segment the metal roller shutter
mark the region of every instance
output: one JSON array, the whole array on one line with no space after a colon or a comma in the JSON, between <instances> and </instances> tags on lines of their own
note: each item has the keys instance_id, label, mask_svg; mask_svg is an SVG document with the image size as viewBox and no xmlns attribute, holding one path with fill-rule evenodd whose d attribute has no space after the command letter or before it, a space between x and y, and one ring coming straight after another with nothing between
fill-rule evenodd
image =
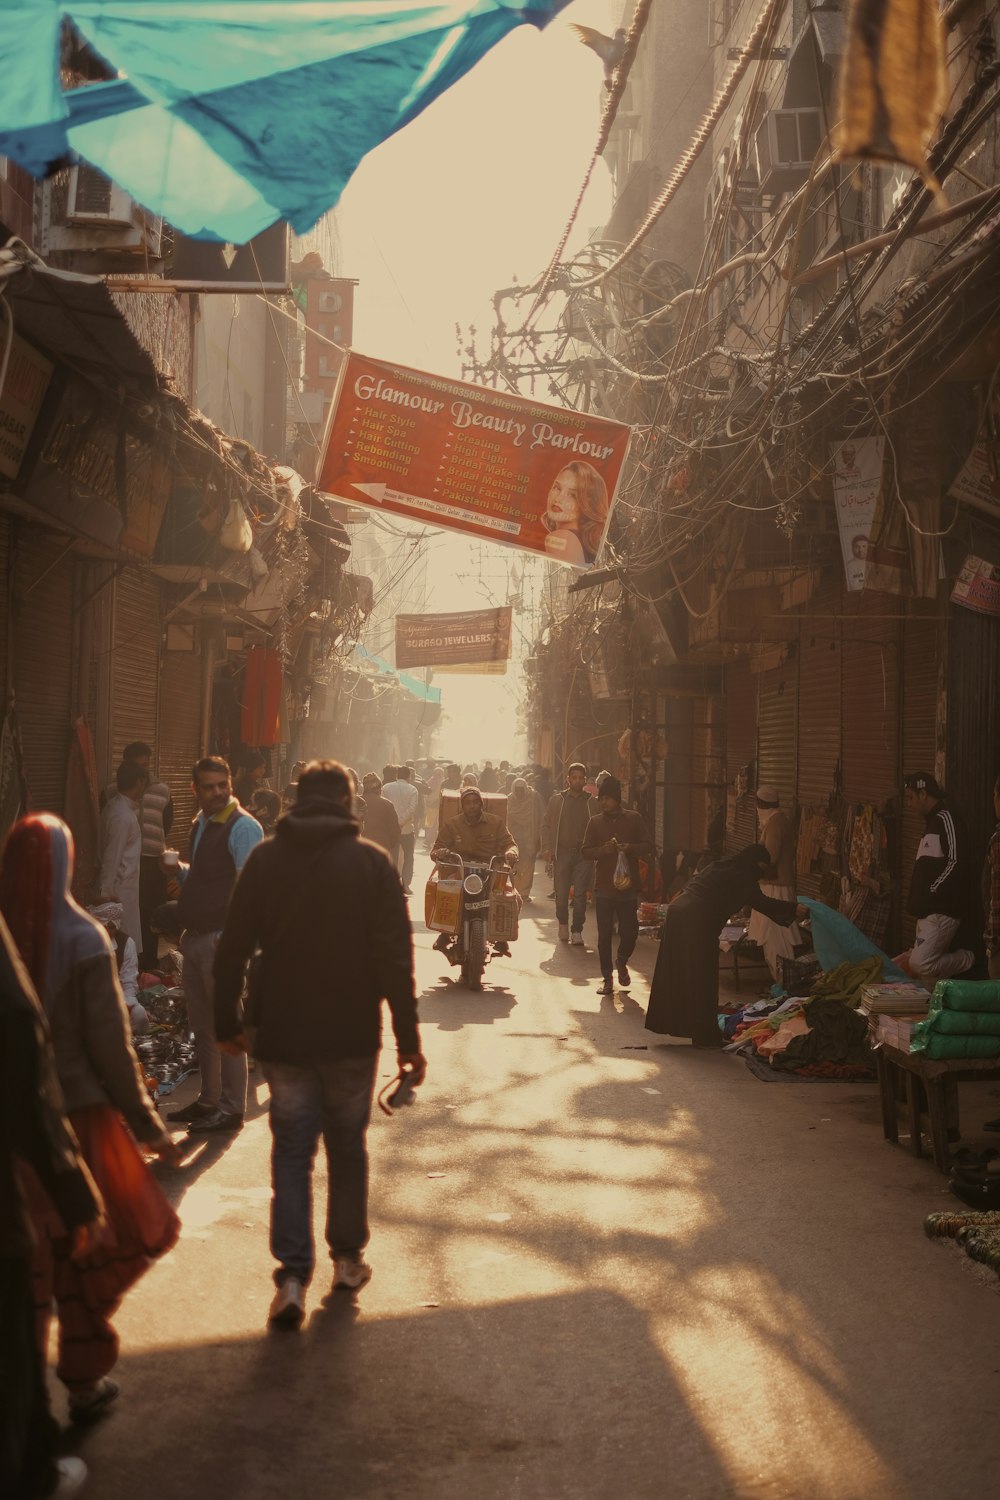
<instances>
[{"instance_id":1,"label":"metal roller shutter","mask_svg":"<svg viewBox=\"0 0 1000 1500\"><path fill-rule=\"evenodd\" d=\"M7 685L6 680L9 621L7 604L8 596L8 573L10 560L11 519L5 515L0 515L0 586L3 602L0 612L0 700L6 707L7 697Z\"/></svg>"},{"instance_id":2,"label":"metal roller shutter","mask_svg":"<svg viewBox=\"0 0 1000 1500\"><path fill-rule=\"evenodd\" d=\"M170 787L174 802L174 821L170 836L170 844L185 853L190 823L196 811L191 788L191 768L198 755L200 731L201 658L199 653L163 651L160 675L159 722L160 727L157 761L159 775Z\"/></svg>"},{"instance_id":3,"label":"metal roller shutter","mask_svg":"<svg viewBox=\"0 0 1000 1500\"><path fill-rule=\"evenodd\" d=\"M905 622L903 637L902 723L902 770L904 775L919 769L935 773L937 740L939 654L941 645L939 625L936 620L915 618ZM916 852L923 834L925 820L921 814L906 810L903 802L900 830L899 868L901 876L901 920L904 940L911 944L914 934L914 919L905 913L906 897Z\"/></svg>"},{"instance_id":4,"label":"metal roller shutter","mask_svg":"<svg viewBox=\"0 0 1000 1500\"><path fill-rule=\"evenodd\" d=\"M757 784L775 784L779 791L782 808L791 815L795 804L797 757L797 663L793 659L782 667L760 675L758 693L758 731Z\"/></svg>"},{"instance_id":5,"label":"metal roller shutter","mask_svg":"<svg viewBox=\"0 0 1000 1500\"><path fill-rule=\"evenodd\" d=\"M850 804L870 803L878 809L899 792L899 701L900 639L898 619L883 617L899 615L899 601L895 597L865 592L856 606L851 599L843 621L843 757L845 798Z\"/></svg>"},{"instance_id":6,"label":"metal roller shutter","mask_svg":"<svg viewBox=\"0 0 1000 1500\"><path fill-rule=\"evenodd\" d=\"M115 579L111 730L112 764L117 767L124 745L134 741L143 741L154 747L154 767L157 763L158 684L161 624L160 619L161 595L159 581L135 567L128 567Z\"/></svg>"},{"instance_id":7,"label":"metal roller shutter","mask_svg":"<svg viewBox=\"0 0 1000 1500\"><path fill-rule=\"evenodd\" d=\"M798 714L798 801L801 809L811 807L825 810L837 784L837 769L841 761L841 689L842 649L839 612L842 595L840 583L837 579L815 594L808 613L801 621L799 641Z\"/></svg>"},{"instance_id":8,"label":"metal roller shutter","mask_svg":"<svg viewBox=\"0 0 1000 1500\"><path fill-rule=\"evenodd\" d=\"M738 773L745 767L753 766L756 756L756 736L757 680L745 662L726 667L725 671L726 757L727 797L731 794ZM726 852L730 854L754 841L756 830L755 800L751 790L737 801L733 823L727 816Z\"/></svg>"},{"instance_id":9,"label":"metal roller shutter","mask_svg":"<svg viewBox=\"0 0 1000 1500\"><path fill-rule=\"evenodd\" d=\"M945 786L957 811L969 826L973 874L978 898L980 870L989 838L997 823L991 795L1000 764L1000 621L953 604L949 613L948 634L947 752Z\"/></svg>"},{"instance_id":10,"label":"metal roller shutter","mask_svg":"<svg viewBox=\"0 0 1000 1500\"><path fill-rule=\"evenodd\" d=\"M71 724L74 636L74 560L64 540L52 539L47 533L25 530L18 537L16 562L13 682L24 753L25 770L32 808L62 813L64 806L66 773Z\"/></svg>"}]
</instances>

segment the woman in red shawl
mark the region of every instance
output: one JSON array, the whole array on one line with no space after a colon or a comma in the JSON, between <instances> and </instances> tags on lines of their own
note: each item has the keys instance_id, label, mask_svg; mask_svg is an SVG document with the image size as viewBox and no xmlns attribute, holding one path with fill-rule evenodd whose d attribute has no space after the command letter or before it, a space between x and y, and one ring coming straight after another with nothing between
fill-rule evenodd
<instances>
[{"instance_id":1,"label":"woman in red shawl","mask_svg":"<svg viewBox=\"0 0 1000 1500\"><path fill-rule=\"evenodd\" d=\"M69 1391L70 1416L79 1422L95 1419L118 1394L118 1384L108 1376L118 1357L119 1341L109 1320L127 1289L178 1239L179 1222L136 1147L136 1139L163 1159L176 1160L176 1149L149 1098L130 1040L129 1024L108 934L72 899L73 843L69 828L57 817L43 813L21 818L6 838L0 868L0 908L36 989L50 1026L57 1071L67 1110L87 1164L105 1200L107 1224L99 1243L84 1257L73 1257L71 1240L51 1200L39 1188L32 1194L37 1243L34 1274L39 1339L44 1352L53 1299L57 1305L60 1339L57 1373Z\"/></svg>"}]
</instances>

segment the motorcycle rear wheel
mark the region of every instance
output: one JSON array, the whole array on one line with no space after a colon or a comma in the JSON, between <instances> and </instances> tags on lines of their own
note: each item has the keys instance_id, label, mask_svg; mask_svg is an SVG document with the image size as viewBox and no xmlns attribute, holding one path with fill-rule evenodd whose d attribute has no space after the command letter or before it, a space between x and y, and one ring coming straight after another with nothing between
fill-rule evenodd
<instances>
[{"instance_id":1,"label":"motorcycle rear wheel","mask_svg":"<svg viewBox=\"0 0 1000 1500\"><path fill-rule=\"evenodd\" d=\"M470 925L469 934L468 953L462 968L463 977L469 989L475 992L483 990L482 977L485 969L486 949L485 924L481 922L476 922Z\"/></svg>"}]
</instances>

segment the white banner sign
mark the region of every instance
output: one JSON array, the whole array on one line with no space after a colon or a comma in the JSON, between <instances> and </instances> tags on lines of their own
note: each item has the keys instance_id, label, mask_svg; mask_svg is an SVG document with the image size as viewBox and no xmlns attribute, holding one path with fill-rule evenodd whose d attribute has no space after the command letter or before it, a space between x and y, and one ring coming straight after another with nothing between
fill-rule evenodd
<instances>
[{"instance_id":1,"label":"white banner sign","mask_svg":"<svg viewBox=\"0 0 1000 1500\"><path fill-rule=\"evenodd\" d=\"M872 532L880 483L885 439L881 437L847 438L831 447L831 456L834 468L833 489L848 591L859 591L864 588L866 564L872 541Z\"/></svg>"}]
</instances>

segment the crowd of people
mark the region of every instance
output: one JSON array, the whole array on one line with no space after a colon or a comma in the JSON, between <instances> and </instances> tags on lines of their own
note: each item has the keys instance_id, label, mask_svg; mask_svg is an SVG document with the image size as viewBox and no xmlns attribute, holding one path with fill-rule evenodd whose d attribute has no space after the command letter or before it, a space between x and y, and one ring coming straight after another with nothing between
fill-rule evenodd
<instances>
[{"instance_id":1,"label":"crowd of people","mask_svg":"<svg viewBox=\"0 0 1000 1500\"><path fill-rule=\"evenodd\" d=\"M116 1401L118 1341L111 1318L125 1293L177 1239L180 1223L147 1160L179 1161L173 1130L232 1135L244 1127L251 1051L269 1085L272 1144L271 1249L276 1265L269 1323L297 1328L315 1269L311 1172L320 1137L329 1161L326 1233L335 1289L357 1290L369 1280L366 1145L385 1000L390 1015L400 1085L418 1087L427 1072L419 1034L409 907L416 841L422 834L432 857L487 845L511 861L518 895L528 902L539 856L551 876L558 940L579 949L591 906L596 918L602 997L629 988L642 888L655 878L655 843L640 813L623 807L622 785L611 773L571 764L558 791L541 767L412 762L360 775L334 761L298 762L281 797L263 783L262 763L245 767L238 795L226 760L205 756L191 770L195 811L184 858L167 844L175 812L168 787L152 775L150 746L130 744L102 802L100 850L87 909L74 898L74 841L67 825L48 812L22 817L7 834L0 862L0 1296L5 1334L0 1353L5 1401L0 1412L0 1479L13 1500L76 1495L87 1477L79 1459L59 1457L45 1379L48 1327L54 1308L59 1330L57 1369L73 1423L94 1422ZM795 898L794 829L774 786L757 787L760 841L697 872L668 906L645 1025L655 1032L718 1048L718 940L721 926L740 908L752 910L769 963L789 948L789 928L808 913ZM993 788L997 823L983 873L986 951L966 945L974 884L966 830L933 775L921 771L905 778L905 799L926 821L909 888L916 941L897 961L925 982L982 968L1000 978L1000 777ZM180 942L188 1023L193 1034L200 1082L198 1097L162 1118L148 1091L131 1039L146 1026L139 971L155 967L162 938Z\"/></svg>"}]
</instances>

